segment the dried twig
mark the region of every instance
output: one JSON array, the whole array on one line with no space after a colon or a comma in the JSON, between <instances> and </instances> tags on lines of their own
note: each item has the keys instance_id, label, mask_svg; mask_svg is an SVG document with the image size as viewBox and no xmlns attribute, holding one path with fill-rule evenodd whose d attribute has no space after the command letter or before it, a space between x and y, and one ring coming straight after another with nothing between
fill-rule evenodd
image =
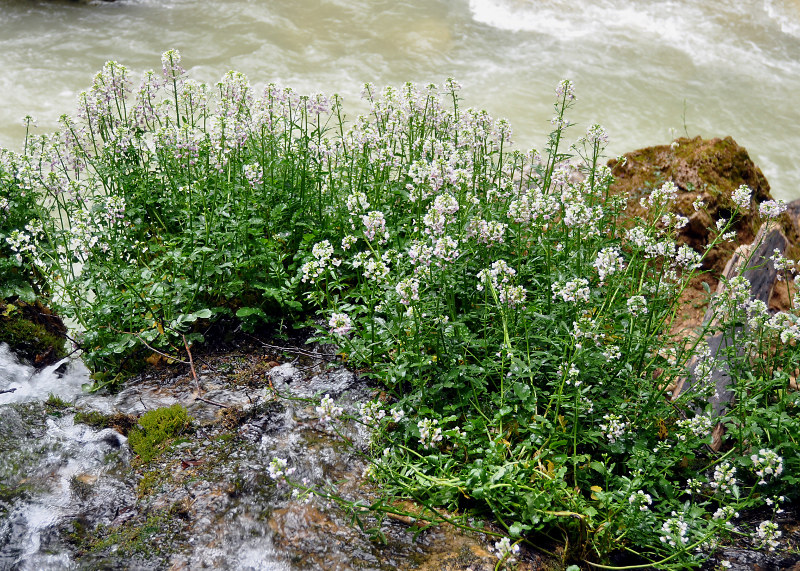
<instances>
[{"instance_id":1,"label":"dried twig","mask_svg":"<svg viewBox=\"0 0 800 571\"><path fill-rule=\"evenodd\" d=\"M181 335L185 348L189 358L189 362L192 375L194 379L196 387L198 393L202 390L199 383L199 379L195 369L192 354L189 347L184 335ZM202 397L198 394L195 398L204 402L223 408L229 408L227 405L221 404Z\"/></svg>"},{"instance_id":2,"label":"dried twig","mask_svg":"<svg viewBox=\"0 0 800 571\"><path fill-rule=\"evenodd\" d=\"M194 366L192 354L189 347L184 335L182 334L181 336L187 353L189 358L189 363L190 367L195 383L198 393L200 390L199 380Z\"/></svg>"},{"instance_id":3,"label":"dried twig","mask_svg":"<svg viewBox=\"0 0 800 571\"><path fill-rule=\"evenodd\" d=\"M335 359L339 354L323 353L315 353L294 347L285 347L269 344L249 334L244 333L249 337L256 341L266 348L289 353L292 353L317 359Z\"/></svg>"},{"instance_id":4,"label":"dried twig","mask_svg":"<svg viewBox=\"0 0 800 571\"><path fill-rule=\"evenodd\" d=\"M16 388L10 388L12 389L8 389L0 390L0 394L11 393L15 392L18 389Z\"/></svg>"},{"instance_id":5,"label":"dried twig","mask_svg":"<svg viewBox=\"0 0 800 571\"><path fill-rule=\"evenodd\" d=\"M199 396L194 397L198 400L205 402L209 404L217 406L221 408L231 408L227 405L223 404L209 400Z\"/></svg>"}]
</instances>

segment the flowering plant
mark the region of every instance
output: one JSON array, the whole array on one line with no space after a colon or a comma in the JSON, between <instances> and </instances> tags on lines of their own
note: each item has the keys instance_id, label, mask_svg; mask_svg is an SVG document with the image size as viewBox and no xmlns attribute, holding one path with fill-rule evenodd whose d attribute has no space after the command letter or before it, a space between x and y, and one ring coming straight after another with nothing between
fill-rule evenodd
<instances>
[{"instance_id":1,"label":"flowering plant","mask_svg":"<svg viewBox=\"0 0 800 571\"><path fill-rule=\"evenodd\" d=\"M499 558L509 564L538 533L563 539L566 559L607 562L615 550L634 552L651 566L698 566L730 532L739 511L759 506L799 479L797 394L786 390L798 362L799 317L793 312L770 313L766 305L750 300L746 277L733 278L710 303L715 316L691 338L672 335L683 292L699 273L705 255L675 241L685 220L669 210L680 191L671 181L645 191L646 218L622 219L626 197L611 192L612 176L602 159L607 133L595 124L568 147L569 110L577 101L571 81L557 86L552 132L542 153L513 151L511 125L482 111L462 107L458 83L363 90L369 112L348 122L338 96L304 96L270 84L258 95L243 75L231 72L213 90L186 77L176 50L164 55L162 73L146 72L135 90L125 67L110 61L81 96L78 117L63 117L61 132L35 140L26 155L8 158L14 188L30 188L46 199L36 220L13 239L12 254L30 258L57 294L62 311L83 325L87 360L94 369L121 365L146 346L168 348L178 335L201 341L199 324L236 315L246 326L290 311L317 327L317 339L338 345L349 362L382 384L392 405L366 404L359 414L372 431L376 457L370 472L390 497L412 497L434 513L440 507L496 519L508 537L494 544ZM731 214L713 229L718 241L726 238L740 210L752 208L749 191L738 189ZM352 418L326 394L316 411L326 425ZM721 409L710 404L722 367L734 402ZM291 483L286 461L277 459L270 469L273 479ZM712 427L725 427L725 444L718 452L709 448ZM765 545L773 546L779 531L767 524L758 528ZM767 217L779 216L782 204L764 202L758 209ZM704 340L717 333L730 341L714 352Z\"/></svg>"}]
</instances>

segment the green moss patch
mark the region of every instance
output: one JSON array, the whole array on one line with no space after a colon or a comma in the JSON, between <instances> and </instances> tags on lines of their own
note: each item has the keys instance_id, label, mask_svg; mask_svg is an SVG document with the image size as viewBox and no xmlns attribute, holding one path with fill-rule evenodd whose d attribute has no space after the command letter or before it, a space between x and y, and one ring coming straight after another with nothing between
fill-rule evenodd
<instances>
[{"instance_id":1,"label":"green moss patch","mask_svg":"<svg viewBox=\"0 0 800 571\"><path fill-rule=\"evenodd\" d=\"M177 404L170 407L157 409L145 413L139 420L138 426L131 430L128 435L130 446L143 462L148 462L155 458L167 449L173 440L188 428L192 420L183 406Z\"/></svg>"}]
</instances>

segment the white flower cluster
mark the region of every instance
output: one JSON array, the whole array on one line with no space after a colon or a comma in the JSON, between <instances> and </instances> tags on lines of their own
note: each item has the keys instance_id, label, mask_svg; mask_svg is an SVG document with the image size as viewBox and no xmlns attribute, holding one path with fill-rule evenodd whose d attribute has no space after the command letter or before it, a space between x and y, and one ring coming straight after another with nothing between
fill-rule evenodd
<instances>
[{"instance_id":1,"label":"white flower cluster","mask_svg":"<svg viewBox=\"0 0 800 571\"><path fill-rule=\"evenodd\" d=\"M672 181L667 181L659 188L651 192L649 196L641 201L642 205L649 209L656 208L662 208L673 202L678 193L678 189Z\"/></svg>"},{"instance_id":2,"label":"white flower cluster","mask_svg":"<svg viewBox=\"0 0 800 571\"><path fill-rule=\"evenodd\" d=\"M385 244L389 238L389 234L386 228L386 221L383 213L379 211L371 211L360 217L364 226L364 234L367 240L371 243L378 236L378 244Z\"/></svg>"},{"instance_id":3,"label":"white flower cluster","mask_svg":"<svg viewBox=\"0 0 800 571\"><path fill-rule=\"evenodd\" d=\"M23 253L27 253L31 255L35 255L37 249L36 244L36 240L32 238L31 234L26 233L16 229L11 231L10 235L6 237L6 241L14 253L14 257L20 265L23 260Z\"/></svg>"},{"instance_id":4,"label":"white flower cluster","mask_svg":"<svg viewBox=\"0 0 800 571\"><path fill-rule=\"evenodd\" d=\"M676 266L684 268L688 270L698 269L701 265L701 255L693 249L687 245L681 245L677 250L674 259Z\"/></svg>"},{"instance_id":5,"label":"white flower cluster","mask_svg":"<svg viewBox=\"0 0 800 571\"><path fill-rule=\"evenodd\" d=\"M582 349L582 339L586 339L592 341L599 346L605 337L605 333L602 332L598 332L598 323L593 319L586 317L582 317L577 321L573 322L573 330L572 334L576 341L576 349Z\"/></svg>"},{"instance_id":6,"label":"white flower cluster","mask_svg":"<svg viewBox=\"0 0 800 571\"><path fill-rule=\"evenodd\" d=\"M352 322L350 317L344 313L333 313L328 322L330 328L332 333L340 335L344 335L352 330Z\"/></svg>"},{"instance_id":7,"label":"white flower cluster","mask_svg":"<svg viewBox=\"0 0 800 571\"><path fill-rule=\"evenodd\" d=\"M243 166L243 173L248 182L253 189L263 183L263 170L260 164L255 163Z\"/></svg>"},{"instance_id":8,"label":"white flower cluster","mask_svg":"<svg viewBox=\"0 0 800 571\"><path fill-rule=\"evenodd\" d=\"M775 551L779 544L777 540L781 537L782 533L778 528L777 524L771 521L765 520L760 523L757 529L757 534L761 542L760 547L767 546L769 551Z\"/></svg>"},{"instance_id":9,"label":"white flower cluster","mask_svg":"<svg viewBox=\"0 0 800 571\"><path fill-rule=\"evenodd\" d=\"M613 413L602 416L605 423L600 423L599 426L603 434L611 444L625 436L628 426L628 422L623 421L621 416Z\"/></svg>"},{"instance_id":10,"label":"white flower cluster","mask_svg":"<svg viewBox=\"0 0 800 571\"><path fill-rule=\"evenodd\" d=\"M423 218L423 223L426 227L426 233L436 236L444 234L446 226L451 220L451 216L460 209L458 202L452 195L445 193L437 196L426 214Z\"/></svg>"},{"instance_id":11,"label":"white flower cluster","mask_svg":"<svg viewBox=\"0 0 800 571\"><path fill-rule=\"evenodd\" d=\"M605 144L610 140L606 131L601 125L597 124L592 124L587 130L585 137L589 143L596 143Z\"/></svg>"},{"instance_id":12,"label":"white flower cluster","mask_svg":"<svg viewBox=\"0 0 800 571\"><path fill-rule=\"evenodd\" d=\"M442 440L442 431L438 424L438 420L423 418L417 424L420 434L419 443L426 449L432 447L434 443Z\"/></svg>"},{"instance_id":13,"label":"white flower cluster","mask_svg":"<svg viewBox=\"0 0 800 571\"><path fill-rule=\"evenodd\" d=\"M124 220L126 208L126 203L124 197L120 196L110 196L105 199L103 206L106 222L109 227L113 227Z\"/></svg>"},{"instance_id":14,"label":"white flower cluster","mask_svg":"<svg viewBox=\"0 0 800 571\"><path fill-rule=\"evenodd\" d=\"M629 503L634 506L638 506L639 511L649 511L649 506L652 505L652 498L649 494L642 491L643 490L638 490L629 497Z\"/></svg>"},{"instance_id":15,"label":"white flower cluster","mask_svg":"<svg viewBox=\"0 0 800 571\"><path fill-rule=\"evenodd\" d=\"M588 301L590 296L589 284L588 280L581 278L564 282L556 282L551 287L553 294L553 299L556 300L560 297L564 301L569 302Z\"/></svg>"},{"instance_id":16,"label":"white flower cluster","mask_svg":"<svg viewBox=\"0 0 800 571\"><path fill-rule=\"evenodd\" d=\"M634 316L639 316L644 315L648 313L647 303L645 298L640 295L636 295L631 297L627 301L627 307L629 312Z\"/></svg>"},{"instance_id":17,"label":"white flower cluster","mask_svg":"<svg viewBox=\"0 0 800 571\"><path fill-rule=\"evenodd\" d=\"M376 400L361 404L359 407L359 412L361 420L364 424L373 428L377 426L382 419L386 416L386 412L381 406L381 402Z\"/></svg>"},{"instance_id":18,"label":"white flower cluster","mask_svg":"<svg viewBox=\"0 0 800 571\"><path fill-rule=\"evenodd\" d=\"M679 542L682 546L687 544L689 540L688 535L688 525L683 518L683 513L679 516L674 510L671 514L673 517L666 520L660 530L665 534L660 537L661 543L666 543L673 547L677 547Z\"/></svg>"},{"instance_id":19,"label":"white flower cluster","mask_svg":"<svg viewBox=\"0 0 800 571\"><path fill-rule=\"evenodd\" d=\"M625 264L619 249L616 247L608 247L601 250L592 265L597 269L601 284L605 281L606 276L624 270Z\"/></svg>"},{"instance_id":20,"label":"white flower cluster","mask_svg":"<svg viewBox=\"0 0 800 571\"><path fill-rule=\"evenodd\" d=\"M347 251L357 243L358 239L355 235L346 235L342 240L341 244L343 250Z\"/></svg>"},{"instance_id":21,"label":"white flower cluster","mask_svg":"<svg viewBox=\"0 0 800 571\"><path fill-rule=\"evenodd\" d=\"M390 411L390 413L394 422L397 423L401 421L405 416L405 411L401 408L395 408Z\"/></svg>"},{"instance_id":22,"label":"white flower cluster","mask_svg":"<svg viewBox=\"0 0 800 571\"><path fill-rule=\"evenodd\" d=\"M529 190L527 194L522 194L510 202L507 215L513 221L519 224L526 224L541 219L543 223L546 223L554 217L559 207L558 202L553 198L544 194L537 187Z\"/></svg>"},{"instance_id":23,"label":"white flower cluster","mask_svg":"<svg viewBox=\"0 0 800 571\"><path fill-rule=\"evenodd\" d=\"M782 200L774 201L776 200L768 200L759 204L759 212L761 216L770 219L776 218L786 210L786 203Z\"/></svg>"},{"instance_id":24,"label":"white flower cluster","mask_svg":"<svg viewBox=\"0 0 800 571\"><path fill-rule=\"evenodd\" d=\"M607 362L615 361L621 358L622 354L620 348L616 345L607 345L602 353Z\"/></svg>"},{"instance_id":25,"label":"white flower cluster","mask_svg":"<svg viewBox=\"0 0 800 571\"><path fill-rule=\"evenodd\" d=\"M680 230L688 224L688 219L684 216L670 212L664 213L661 218L661 224L665 230Z\"/></svg>"},{"instance_id":26,"label":"white flower cluster","mask_svg":"<svg viewBox=\"0 0 800 571\"><path fill-rule=\"evenodd\" d=\"M495 542L493 550L499 561L504 561L508 564L511 564L515 562L515 558L519 553L520 549L518 544L511 544L509 537L502 537L499 541Z\"/></svg>"},{"instance_id":27,"label":"white flower cluster","mask_svg":"<svg viewBox=\"0 0 800 571\"><path fill-rule=\"evenodd\" d=\"M580 386L581 382L578 378L580 371L574 364L570 364L568 369L566 364L561 364L558 369L558 376L565 379L565 384L568 385Z\"/></svg>"},{"instance_id":28,"label":"white flower cluster","mask_svg":"<svg viewBox=\"0 0 800 571\"><path fill-rule=\"evenodd\" d=\"M717 509L713 514L712 518L717 521L724 520L727 526L732 526L733 524L729 521L733 518L738 518L739 514L734 507L730 506L725 506Z\"/></svg>"},{"instance_id":29,"label":"white flower cluster","mask_svg":"<svg viewBox=\"0 0 800 571\"><path fill-rule=\"evenodd\" d=\"M724 462L716 466L713 477L713 481L709 482L711 487L723 493L732 494L737 483L736 476L736 468L728 462Z\"/></svg>"},{"instance_id":30,"label":"white flower cluster","mask_svg":"<svg viewBox=\"0 0 800 571\"><path fill-rule=\"evenodd\" d=\"M440 238L435 241L432 254L440 260L437 264L441 267L443 262L454 262L460 255L460 251L458 248L458 241L450 236L448 235Z\"/></svg>"},{"instance_id":31,"label":"white flower cluster","mask_svg":"<svg viewBox=\"0 0 800 571\"><path fill-rule=\"evenodd\" d=\"M742 210L749 210L751 202L752 190L746 185L742 185L732 192L732 199L735 204Z\"/></svg>"},{"instance_id":32,"label":"white flower cluster","mask_svg":"<svg viewBox=\"0 0 800 571\"><path fill-rule=\"evenodd\" d=\"M356 191L346 198L346 206L351 218L351 222L353 217L363 212L366 212L370 205L367 198L366 194L360 191Z\"/></svg>"},{"instance_id":33,"label":"white flower cluster","mask_svg":"<svg viewBox=\"0 0 800 571\"><path fill-rule=\"evenodd\" d=\"M302 267L303 274L302 279L303 283L309 282L313 285L330 264L337 267L341 264L341 260L337 258L333 258L333 248L328 240L324 240L313 246L312 250L313 260L305 263Z\"/></svg>"},{"instance_id":34,"label":"white flower cluster","mask_svg":"<svg viewBox=\"0 0 800 571\"><path fill-rule=\"evenodd\" d=\"M793 266L793 262L782 255L781 251L777 248L775 248L770 259L773 263L775 269L778 273L777 277L778 281L783 281L786 274L786 270L789 270L793 273L797 272Z\"/></svg>"},{"instance_id":35,"label":"white flower cluster","mask_svg":"<svg viewBox=\"0 0 800 571\"><path fill-rule=\"evenodd\" d=\"M751 293L751 285L748 279L744 276L737 276L728 281L725 285L725 289L721 293L713 302L719 313L721 319L730 318L738 316L741 309L747 306Z\"/></svg>"},{"instance_id":36,"label":"white flower cluster","mask_svg":"<svg viewBox=\"0 0 800 571\"><path fill-rule=\"evenodd\" d=\"M782 457L772 450L768 449L762 449L756 454L751 455L751 459L756 473L760 479L759 484L766 485L768 477L779 477L783 470L783 461Z\"/></svg>"},{"instance_id":37,"label":"white flower cluster","mask_svg":"<svg viewBox=\"0 0 800 571\"><path fill-rule=\"evenodd\" d=\"M497 294L499 302L514 307L519 305L525 302L527 294L526 290L521 286L516 286L511 283L517 271L512 268L503 260L498 260L492 264L491 269L485 269L480 271L477 275L479 282L477 286L478 291L483 291L486 283L490 283L492 288Z\"/></svg>"},{"instance_id":38,"label":"white flower cluster","mask_svg":"<svg viewBox=\"0 0 800 571\"><path fill-rule=\"evenodd\" d=\"M335 405L333 400L328 393L321 399L320 406L317 406L315 410L320 417L320 421L326 423L330 422L339 417L343 414L343 408Z\"/></svg>"},{"instance_id":39,"label":"white flower cluster","mask_svg":"<svg viewBox=\"0 0 800 571\"><path fill-rule=\"evenodd\" d=\"M402 280L396 285L395 290L400 299L401 303L406 306L410 306L413 301L419 301L419 293L420 281L414 278L407 278Z\"/></svg>"},{"instance_id":40,"label":"white flower cluster","mask_svg":"<svg viewBox=\"0 0 800 571\"><path fill-rule=\"evenodd\" d=\"M466 230L466 234L467 238L471 238L475 237L477 242L485 244L502 244L504 241L504 235L507 228L507 224L496 221L488 221L478 218L472 218L469 223Z\"/></svg>"},{"instance_id":41,"label":"white flower cluster","mask_svg":"<svg viewBox=\"0 0 800 571\"><path fill-rule=\"evenodd\" d=\"M433 255L433 251L431 247L424 243L418 240L413 240L410 245L407 251L408 258L414 266L414 270L415 274L425 274L429 271Z\"/></svg>"},{"instance_id":42,"label":"white flower cluster","mask_svg":"<svg viewBox=\"0 0 800 571\"><path fill-rule=\"evenodd\" d=\"M286 482L286 476L290 475L295 471L295 467L288 468L288 460L274 456L267 468L269 477L280 485Z\"/></svg>"},{"instance_id":43,"label":"white flower cluster","mask_svg":"<svg viewBox=\"0 0 800 571\"><path fill-rule=\"evenodd\" d=\"M677 438L682 441L686 441L688 437L688 433L695 437L703 437L709 435L715 421L709 416L698 415L692 418L680 420L677 422L677 426L685 432L677 435Z\"/></svg>"}]
</instances>

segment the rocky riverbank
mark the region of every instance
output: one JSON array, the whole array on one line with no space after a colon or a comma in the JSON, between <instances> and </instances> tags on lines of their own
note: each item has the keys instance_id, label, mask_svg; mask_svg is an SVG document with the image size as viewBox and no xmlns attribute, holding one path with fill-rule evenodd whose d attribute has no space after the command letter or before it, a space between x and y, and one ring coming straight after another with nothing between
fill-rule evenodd
<instances>
[{"instance_id":1,"label":"rocky riverbank","mask_svg":"<svg viewBox=\"0 0 800 571\"><path fill-rule=\"evenodd\" d=\"M304 344L305 339L254 338L238 333L166 359L153 355L148 372L128 380L116 394L87 394L80 389L90 378L78 362L61 362L63 326L43 308L16 303L3 305L3 316L14 315L57 336L52 339L17 328L11 342L26 362L15 361L3 346L0 359L0 508L0 568L45 569L186 569L209 568L260 569L493 569L498 559L492 551L494 527L482 522L457 520L485 532L463 530L448 524L427 525L434 516L415 504L381 505L377 513L365 509L381 497L365 472L373 452L368 427L358 422L360 404L384 396L380 388L339 364L334 349ZM650 188L672 179L680 191L674 212L688 219L679 241L703 253L712 241L717 220L730 216L733 191L742 183L753 188L753 205L771 199L766 180L741 147L730 139L678 139L675 143L628 153L626 160L609 164L618 180L613 191L629 194L628 217L647 215L638 200ZM755 551L746 537L705 565L710 569L725 558L737 569L785 569L797 564L799 535L795 506L787 505L780 551ZM703 283L712 291L734 249L721 242L705 257L706 274L684 296L680 327L686 329L702 320L707 294ZM559 568L557 544L543 544L520 552L518 569ZM321 421L317 399L327 394L351 417L335 429ZM761 223L754 210L734 228L742 244L752 240ZM286 460L293 481L302 484L297 494L279 478L273 478L275 458ZM772 286L769 300L772 310L788 308L791 291ZM797 229L788 215L780 223L793 255L798 245ZM27 348L33 337L45 343ZM698 199L705 203L703 210L693 208Z\"/></svg>"}]
</instances>

